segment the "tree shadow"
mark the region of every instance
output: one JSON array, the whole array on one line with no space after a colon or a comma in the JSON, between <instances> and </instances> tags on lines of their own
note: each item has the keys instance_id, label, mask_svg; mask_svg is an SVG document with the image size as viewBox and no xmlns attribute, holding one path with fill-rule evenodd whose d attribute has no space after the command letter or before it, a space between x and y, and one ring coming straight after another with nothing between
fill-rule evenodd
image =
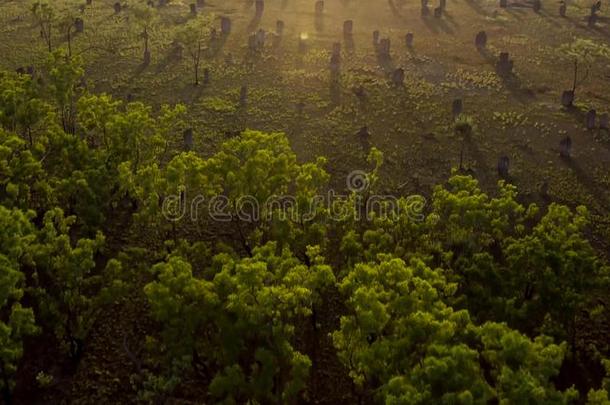
<instances>
[{"instance_id":1,"label":"tree shadow","mask_svg":"<svg viewBox=\"0 0 610 405\"><path fill-rule=\"evenodd\" d=\"M555 17L551 15L545 10L540 10L537 14L543 18L546 22L553 26L557 28L561 28L561 24L557 21Z\"/></svg>"},{"instance_id":2,"label":"tree shadow","mask_svg":"<svg viewBox=\"0 0 610 405\"><path fill-rule=\"evenodd\" d=\"M447 34L451 34L451 35L455 34L454 30L448 25L442 17L438 18L427 16L422 16L422 19L427 28L434 33L438 33L442 31Z\"/></svg>"},{"instance_id":3,"label":"tree shadow","mask_svg":"<svg viewBox=\"0 0 610 405\"><path fill-rule=\"evenodd\" d=\"M536 99L536 95L531 89L523 88L521 79L513 73L509 73L511 74L497 75L501 78L503 85L515 99L521 103L530 103Z\"/></svg>"},{"instance_id":4,"label":"tree shadow","mask_svg":"<svg viewBox=\"0 0 610 405\"><path fill-rule=\"evenodd\" d=\"M388 0L388 2L390 9L391 12L394 17L402 18L402 16L400 12L394 3L394 1L392 0Z\"/></svg>"},{"instance_id":5,"label":"tree shadow","mask_svg":"<svg viewBox=\"0 0 610 405\"><path fill-rule=\"evenodd\" d=\"M487 48L483 47L478 47L477 50L479 54L483 57L488 64L494 66L496 62L496 57L493 55L491 53Z\"/></svg>"},{"instance_id":6,"label":"tree shadow","mask_svg":"<svg viewBox=\"0 0 610 405\"><path fill-rule=\"evenodd\" d=\"M561 157L561 159L572 171L578 180L596 200L598 206L602 207L606 207L610 206L610 201L608 198L608 196L601 192L601 188L595 184L594 180L583 169L578 162L571 158Z\"/></svg>"},{"instance_id":7,"label":"tree shadow","mask_svg":"<svg viewBox=\"0 0 610 405\"><path fill-rule=\"evenodd\" d=\"M577 122L582 125L585 121L586 117L586 112L574 106L570 106L568 107L563 107L561 111L565 112L574 117Z\"/></svg>"},{"instance_id":8,"label":"tree shadow","mask_svg":"<svg viewBox=\"0 0 610 405\"><path fill-rule=\"evenodd\" d=\"M324 23L324 16L322 15L316 15L314 21L314 27L317 32L323 32L325 24Z\"/></svg>"},{"instance_id":9,"label":"tree shadow","mask_svg":"<svg viewBox=\"0 0 610 405\"><path fill-rule=\"evenodd\" d=\"M523 8L512 8L512 6L510 6L505 9L507 13L511 15L515 20L519 22L523 21L523 17L526 12Z\"/></svg>"},{"instance_id":10,"label":"tree shadow","mask_svg":"<svg viewBox=\"0 0 610 405\"><path fill-rule=\"evenodd\" d=\"M216 57L224 47L228 38L228 34L221 34L221 35L215 38L215 40L211 41L210 46L209 53L212 57Z\"/></svg>"},{"instance_id":11,"label":"tree shadow","mask_svg":"<svg viewBox=\"0 0 610 405\"><path fill-rule=\"evenodd\" d=\"M166 52L162 60L157 63L155 71L156 73L160 73L170 66L179 64L183 61L179 54L179 49L173 48Z\"/></svg>"},{"instance_id":12,"label":"tree shadow","mask_svg":"<svg viewBox=\"0 0 610 405\"><path fill-rule=\"evenodd\" d=\"M256 30L256 27L257 29L259 25L261 20L261 16L256 16L252 18L247 27L247 32L250 33Z\"/></svg>"},{"instance_id":13,"label":"tree shadow","mask_svg":"<svg viewBox=\"0 0 610 405\"><path fill-rule=\"evenodd\" d=\"M353 54L355 50L355 46L354 42L353 35L344 35L344 43L347 53L352 54Z\"/></svg>"},{"instance_id":14,"label":"tree shadow","mask_svg":"<svg viewBox=\"0 0 610 405\"><path fill-rule=\"evenodd\" d=\"M446 21L448 23L455 29L457 30L460 26L459 25L455 20L451 13L444 11L443 13L443 17Z\"/></svg>"},{"instance_id":15,"label":"tree shadow","mask_svg":"<svg viewBox=\"0 0 610 405\"><path fill-rule=\"evenodd\" d=\"M471 136L466 136L463 141L463 148L464 156L475 162L477 167L484 177L488 178L491 169L487 165L484 158L483 154L478 147L475 141L473 141Z\"/></svg>"},{"instance_id":16,"label":"tree shadow","mask_svg":"<svg viewBox=\"0 0 610 405\"><path fill-rule=\"evenodd\" d=\"M342 88L341 84L340 75L338 72L331 72L330 75L329 91L331 103L334 107L341 103L341 96Z\"/></svg>"},{"instance_id":17,"label":"tree shadow","mask_svg":"<svg viewBox=\"0 0 610 405\"><path fill-rule=\"evenodd\" d=\"M386 75L391 74L395 69L395 65L391 57L390 57L377 53L376 56L377 62L378 64L383 70Z\"/></svg>"},{"instance_id":18,"label":"tree shadow","mask_svg":"<svg viewBox=\"0 0 610 405\"><path fill-rule=\"evenodd\" d=\"M483 7L479 4L477 0L465 0L465 3L470 7L478 14L483 16L487 16L489 15Z\"/></svg>"}]
</instances>

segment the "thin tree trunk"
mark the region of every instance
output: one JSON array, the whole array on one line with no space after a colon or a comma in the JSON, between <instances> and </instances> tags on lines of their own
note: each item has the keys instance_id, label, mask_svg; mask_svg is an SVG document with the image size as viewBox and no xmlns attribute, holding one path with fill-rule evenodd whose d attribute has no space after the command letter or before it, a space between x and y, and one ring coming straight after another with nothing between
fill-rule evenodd
<instances>
[{"instance_id":1,"label":"thin tree trunk","mask_svg":"<svg viewBox=\"0 0 610 405\"><path fill-rule=\"evenodd\" d=\"M579 60L575 59L574 64L574 75L572 91L574 93L576 89L577 83L578 65L578 61Z\"/></svg>"}]
</instances>

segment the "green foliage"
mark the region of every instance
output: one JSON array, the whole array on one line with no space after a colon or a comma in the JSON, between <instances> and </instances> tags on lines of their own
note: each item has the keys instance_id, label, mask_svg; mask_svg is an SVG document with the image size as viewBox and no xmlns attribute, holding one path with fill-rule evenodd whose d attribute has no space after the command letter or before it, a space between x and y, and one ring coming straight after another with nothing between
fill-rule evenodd
<instances>
[{"instance_id":1,"label":"green foliage","mask_svg":"<svg viewBox=\"0 0 610 405\"><path fill-rule=\"evenodd\" d=\"M0 390L4 393L5 399L10 399L10 393L14 386L15 382L13 378L17 370L17 366L23 354L23 339L27 336L35 334L37 330L32 309L22 306L25 289L25 276L21 269L21 262L27 259L27 251L34 238L33 227L30 222L30 213L25 213L16 209L10 210L0 205L0 257Z\"/></svg>"},{"instance_id":2,"label":"green foliage","mask_svg":"<svg viewBox=\"0 0 610 405\"><path fill-rule=\"evenodd\" d=\"M38 207L48 196L50 192L41 163L35 158L31 150L26 147L26 142L17 136L4 131L0 127L0 203L6 207L16 207L24 209Z\"/></svg>"},{"instance_id":3,"label":"green foliage","mask_svg":"<svg viewBox=\"0 0 610 405\"><path fill-rule=\"evenodd\" d=\"M334 277L329 266L324 265L316 249L310 249L312 266L302 265L286 248L277 256L277 244L271 243L254 250L252 258L237 259L227 254L217 255L208 269L199 277L194 276L192 266L177 255L152 269L159 278L145 287L153 318L161 323L162 330L161 339L169 364L194 365L196 371L211 378L209 389L211 395L219 400L230 402L242 402L247 399L271 403L285 403L304 389L311 363L308 357L294 348L294 333L300 319L310 316L321 292L333 283Z\"/></svg>"},{"instance_id":4,"label":"green foliage","mask_svg":"<svg viewBox=\"0 0 610 405\"><path fill-rule=\"evenodd\" d=\"M57 15L56 11L48 1L36 1L32 3L31 12L40 31L40 37L43 38L50 53L52 50L52 31Z\"/></svg>"},{"instance_id":5,"label":"green foliage","mask_svg":"<svg viewBox=\"0 0 610 405\"><path fill-rule=\"evenodd\" d=\"M95 267L95 255L104 243L104 236L99 232L95 240L87 239L79 239L73 247L70 238L70 227L75 222L75 217L65 217L60 208L45 213L42 229L38 233L36 242L30 247L30 253L35 266L35 272L32 276L36 283L40 319L49 330L53 330L58 339L66 344L65 348L71 357L78 358L83 350L83 343L95 319L95 314L100 308L100 303L95 300L100 289L101 277L92 273Z\"/></svg>"},{"instance_id":6,"label":"green foliage","mask_svg":"<svg viewBox=\"0 0 610 405\"><path fill-rule=\"evenodd\" d=\"M74 134L76 130L76 115L75 106L78 95L80 81L84 73L82 58L72 56L62 49L58 49L50 54L47 62L49 73L49 89L58 109L64 131L69 133Z\"/></svg>"},{"instance_id":7,"label":"green foliage","mask_svg":"<svg viewBox=\"0 0 610 405\"><path fill-rule=\"evenodd\" d=\"M49 123L46 119L50 107L41 99L39 86L34 82L30 76L26 74L18 75L12 75L2 72L0 75L0 123L6 130L20 134L23 138L29 140L29 146L33 147L35 135Z\"/></svg>"},{"instance_id":8,"label":"green foliage","mask_svg":"<svg viewBox=\"0 0 610 405\"><path fill-rule=\"evenodd\" d=\"M573 389L563 393L556 390L550 379L559 373L566 345L552 345L552 338L540 337L533 341L502 324L486 323L481 328L473 324L466 310L456 311L442 302L455 291L455 285L446 281L440 270L431 270L421 261L413 260L409 266L399 259L382 257L380 263L357 264L340 284L340 289L346 300L349 313L341 318L341 328L332 335L341 361L348 369L357 386L372 389L387 403L395 404L438 403L487 403L492 400L501 403L566 403L577 395Z\"/></svg>"},{"instance_id":9,"label":"green foliage","mask_svg":"<svg viewBox=\"0 0 610 405\"><path fill-rule=\"evenodd\" d=\"M588 224L588 213L584 207L578 207L574 213L564 206L552 204L545 215L533 229L531 234L516 239L508 238L505 242L505 257L508 268L504 279L507 302L517 311L518 320L514 324L527 331L541 330L560 339L568 339L574 345L575 324L578 311L586 307L590 292L596 289L607 290L610 285L610 269L600 261L591 245L583 236Z\"/></svg>"},{"instance_id":10,"label":"green foliage","mask_svg":"<svg viewBox=\"0 0 610 405\"><path fill-rule=\"evenodd\" d=\"M598 58L603 59L610 59L610 48L608 45L590 39L582 38L576 38L571 42L563 44L558 48L558 52L563 56L572 59L577 59L590 64Z\"/></svg>"},{"instance_id":11,"label":"green foliage","mask_svg":"<svg viewBox=\"0 0 610 405\"><path fill-rule=\"evenodd\" d=\"M587 399L587 404L594 405L606 405L610 404L610 360L604 359L602 363L605 369L606 374L602 382L602 386L598 390L592 389L588 392Z\"/></svg>"}]
</instances>

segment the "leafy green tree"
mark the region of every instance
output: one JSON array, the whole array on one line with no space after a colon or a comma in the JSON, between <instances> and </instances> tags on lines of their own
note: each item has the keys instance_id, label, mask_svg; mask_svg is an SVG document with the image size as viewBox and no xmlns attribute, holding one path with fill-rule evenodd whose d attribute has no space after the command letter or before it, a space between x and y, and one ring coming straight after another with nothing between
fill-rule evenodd
<instances>
[{"instance_id":1,"label":"leafy green tree","mask_svg":"<svg viewBox=\"0 0 610 405\"><path fill-rule=\"evenodd\" d=\"M56 18L56 10L46 1L35 1L32 5L31 12L40 31L40 35L43 39L50 53L52 50L52 31Z\"/></svg>"},{"instance_id":2,"label":"leafy green tree","mask_svg":"<svg viewBox=\"0 0 610 405\"><path fill-rule=\"evenodd\" d=\"M587 208L580 206L573 212L567 207L555 204L551 204L543 218L534 227L531 233L520 238L509 238L505 240L505 257L508 268L505 278L506 290L512 293L504 296L518 320L515 324L525 331L542 331L563 340L567 338L574 351L576 347L575 337L577 327L576 318L579 311L588 306L592 292L607 290L610 285L610 268L597 257L593 247L583 236L589 222Z\"/></svg>"},{"instance_id":3,"label":"leafy green tree","mask_svg":"<svg viewBox=\"0 0 610 405\"><path fill-rule=\"evenodd\" d=\"M32 276L35 282L40 319L49 329L53 330L59 341L65 344L64 348L71 358L78 360L82 353L85 339L95 319L96 312L101 309L96 297L101 288L102 277L93 273L95 266L95 256L104 243L104 236L99 232L95 239L79 239L73 247L70 238L70 228L76 217L65 217L61 209L57 208L45 214L42 227L38 233L36 241L30 248L30 253L35 264L35 272ZM110 266L117 266L113 261Z\"/></svg>"},{"instance_id":4,"label":"leafy green tree","mask_svg":"<svg viewBox=\"0 0 610 405\"><path fill-rule=\"evenodd\" d=\"M356 386L365 394L375 392L381 402L394 404L461 403L567 403L578 394L572 389L562 392L556 390L550 379L558 374L567 345L555 346L550 338L540 337L533 341L501 324L487 323L480 328L473 324L466 310L455 311L443 302L456 290L456 285L446 281L441 270L433 270L415 258L408 266L401 260L381 255L379 263L360 263L353 268L340 284L340 291L346 298L348 313L341 318L341 328L332 335L341 362L347 367Z\"/></svg>"},{"instance_id":5,"label":"leafy green tree","mask_svg":"<svg viewBox=\"0 0 610 405\"><path fill-rule=\"evenodd\" d=\"M128 193L139 201L140 209L138 215L155 225L167 224L169 219L188 220L217 227L219 223L230 224L239 248L248 254L252 254L252 247L268 240L276 240L291 246L299 257L306 261L306 245L323 245L325 228L320 221L326 216L325 207L315 201L317 195L321 194L329 178L323 167L325 160L319 159L313 163L298 164L285 134L281 133L268 134L256 131L246 131L239 137L221 144L220 151L206 160L191 152L178 154L164 168L152 160L135 171L134 166L127 163L121 165L121 182ZM176 212L168 216L166 203L172 199L176 200ZM172 224L172 229L176 232L176 224Z\"/></svg>"},{"instance_id":6,"label":"leafy green tree","mask_svg":"<svg viewBox=\"0 0 610 405\"><path fill-rule=\"evenodd\" d=\"M109 124L113 116L119 114L119 109L122 105L121 101L115 100L108 94L93 95L85 94L78 99L77 108L77 120L85 132L85 136L91 148L97 148L104 147L110 154Z\"/></svg>"},{"instance_id":7,"label":"leafy green tree","mask_svg":"<svg viewBox=\"0 0 610 405\"><path fill-rule=\"evenodd\" d=\"M573 83L571 91L573 99L577 87L587 80L591 70L594 66L596 61L610 60L610 47L603 43L599 43L593 40L584 38L577 38L571 42L562 44L558 49L558 54L560 58L573 62ZM584 73L579 73L579 66L584 69Z\"/></svg>"},{"instance_id":8,"label":"leafy green tree","mask_svg":"<svg viewBox=\"0 0 610 405\"><path fill-rule=\"evenodd\" d=\"M16 75L4 73L0 73L0 124L7 130L18 134L28 141L29 148L33 148L37 140L35 134L43 131L49 123L49 118L50 106L40 97L40 88L32 79L29 75Z\"/></svg>"},{"instance_id":9,"label":"leafy green tree","mask_svg":"<svg viewBox=\"0 0 610 405\"><path fill-rule=\"evenodd\" d=\"M11 393L15 385L14 376L23 353L23 339L27 336L37 333L38 329L35 324L33 309L22 306L25 290L25 276L21 269L21 264L27 260L28 248L35 237L33 226L30 222L32 212L25 213L17 209L10 210L0 205L0 258L0 387L5 403L11 403Z\"/></svg>"},{"instance_id":10,"label":"leafy green tree","mask_svg":"<svg viewBox=\"0 0 610 405\"><path fill-rule=\"evenodd\" d=\"M145 287L153 318L162 326L161 342L167 358L166 363L183 370L190 365L194 371L211 382L208 389L213 398L231 403L249 400L268 403L285 403L293 399L304 389L311 364L309 358L294 348L294 332L299 320L310 316L314 305L324 288L332 285L334 278L329 266L325 265L315 249L310 250L312 266L303 265L286 249L276 255L277 244L271 243L255 249L251 258L238 259L226 253L217 255L209 268L199 270L199 278L195 275L191 265L179 256L171 256L168 261L153 267L158 279Z\"/></svg>"},{"instance_id":11,"label":"leafy green tree","mask_svg":"<svg viewBox=\"0 0 610 405\"><path fill-rule=\"evenodd\" d=\"M64 131L71 134L75 134L76 130L76 104L78 97L80 82L84 73L82 65L82 58L75 56L71 56L62 49L58 49L50 55L47 62L49 73L49 89L56 103L61 121Z\"/></svg>"},{"instance_id":12,"label":"leafy green tree","mask_svg":"<svg viewBox=\"0 0 610 405\"><path fill-rule=\"evenodd\" d=\"M149 44L150 40L150 36L159 22L159 17L156 8L151 7L144 3L140 3L133 6L131 10L135 20L136 24L141 31L140 35L144 43L144 57L143 61L144 65L148 65L150 63L151 55Z\"/></svg>"},{"instance_id":13,"label":"leafy green tree","mask_svg":"<svg viewBox=\"0 0 610 405\"><path fill-rule=\"evenodd\" d=\"M25 141L21 138L5 131L0 128L0 203L6 207L17 207L23 209L34 209L45 205L51 191L45 177L46 177L40 162L26 145Z\"/></svg>"},{"instance_id":14,"label":"leafy green tree","mask_svg":"<svg viewBox=\"0 0 610 405\"><path fill-rule=\"evenodd\" d=\"M184 25L177 34L176 39L186 50L191 59L194 75L194 84L199 86L199 71L201 59L207 48L207 43L209 42L212 23L209 17L197 17Z\"/></svg>"}]
</instances>

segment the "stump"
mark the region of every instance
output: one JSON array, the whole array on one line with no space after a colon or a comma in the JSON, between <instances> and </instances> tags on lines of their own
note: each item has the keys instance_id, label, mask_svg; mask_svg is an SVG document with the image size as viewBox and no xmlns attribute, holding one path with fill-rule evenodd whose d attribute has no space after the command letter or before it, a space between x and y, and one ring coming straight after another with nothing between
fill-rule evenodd
<instances>
[{"instance_id":1,"label":"stump","mask_svg":"<svg viewBox=\"0 0 610 405\"><path fill-rule=\"evenodd\" d=\"M84 22L82 18L76 18L74 22L74 26L77 33L82 33L84 30Z\"/></svg>"},{"instance_id":2,"label":"stump","mask_svg":"<svg viewBox=\"0 0 610 405\"><path fill-rule=\"evenodd\" d=\"M504 178L508 177L509 173L509 169L510 161L508 156L504 155L499 158L497 168L499 176Z\"/></svg>"},{"instance_id":3,"label":"stump","mask_svg":"<svg viewBox=\"0 0 610 405\"><path fill-rule=\"evenodd\" d=\"M245 107L247 104L247 95L248 91L247 86L242 86L240 90L240 101L239 103L241 107Z\"/></svg>"},{"instance_id":4,"label":"stump","mask_svg":"<svg viewBox=\"0 0 610 405\"><path fill-rule=\"evenodd\" d=\"M185 151L191 151L193 148L193 130L192 128L188 128L183 132L183 136L184 146Z\"/></svg>"},{"instance_id":5,"label":"stump","mask_svg":"<svg viewBox=\"0 0 610 405\"><path fill-rule=\"evenodd\" d=\"M221 34L225 36L231 33L231 22L230 18L226 17L221 17Z\"/></svg>"},{"instance_id":6,"label":"stump","mask_svg":"<svg viewBox=\"0 0 610 405\"><path fill-rule=\"evenodd\" d=\"M507 52L503 52L501 53L500 54L499 59L496 66L497 73L501 76L505 77L510 75L511 74L512 74L513 65L513 61L509 59L509 53Z\"/></svg>"},{"instance_id":7,"label":"stump","mask_svg":"<svg viewBox=\"0 0 610 405\"><path fill-rule=\"evenodd\" d=\"M114 12L117 14L121 12L122 8L122 6L120 2L115 2L113 8L114 6Z\"/></svg>"},{"instance_id":8,"label":"stump","mask_svg":"<svg viewBox=\"0 0 610 405\"><path fill-rule=\"evenodd\" d=\"M263 14L264 8L264 0L256 0L255 5L255 14L256 18L261 18Z\"/></svg>"},{"instance_id":9,"label":"stump","mask_svg":"<svg viewBox=\"0 0 610 405\"><path fill-rule=\"evenodd\" d=\"M318 17L322 16L324 9L324 1L320 0L315 3L315 13L316 17Z\"/></svg>"},{"instance_id":10,"label":"stump","mask_svg":"<svg viewBox=\"0 0 610 405\"><path fill-rule=\"evenodd\" d=\"M343 33L344 37L351 37L353 34L353 21L351 20L345 20L343 24Z\"/></svg>"},{"instance_id":11,"label":"stump","mask_svg":"<svg viewBox=\"0 0 610 405\"><path fill-rule=\"evenodd\" d=\"M455 120L460 114L462 114L463 108L463 104L462 99L454 99L452 105L452 114Z\"/></svg>"},{"instance_id":12,"label":"stump","mask_svg":"<svg viewBox=\"0 0 610 405\"><path fill-rule=\"evenodd\" d=\"M340 68L341 60L340 55L338 54L333 53L330 58L330 69L331 73L336 74L340 72Z\"/></svg>"},{"instance_id":13,"label":"stump","mask_svg":"<svg viewBox=\"0 0 610 405\"><path fill-rule=\"evenodd\" d=\"M413 33L407 33L405 36L405 41L407 48L412 48L413 45L414 35Z\"/></svg>"},{"instance_id":14,"label":"stump","mask_svg":"<svg viewBox=\"0 0 610 405\"><path fill-rule=\"evenodd\" d=\"M560 156L564 158L570 158L571 156L572 141L570 136L567 136L560 141Z\"/></svg>"},{"instance_id":15,"label":"stump","mask_svg":"<svg viewBox=\"0 0 610 405\"><path fill-rule=\"evenodd\" d=\"M540 0L534 0L533 3L533 9L536 13L540 12L541 8L542 8L542 4Z\"/></svg>"},{"instance_id":16,"label":"stump","mask_svg":"<svg viewBox=\"0 0 610 405\"><path fill-rule=\"evenodd\" d=\"M478 32L475 38L475 45L477 49L482 49L486 47L487 41L487 35L485 31L482 31Z\"/></svg>"},{"instance_id":17,"label":"stump","mask_svg":"<svg viewBox=\"0 0 610 405\"><path fill-rule=\"evenodd\" d=\"M575 95L573 90L567 90L562 93L561 102L564 107L571 107L573 104L573 100L574 102Z\"/></svg>"},{"instance_id":18,"label":"stump","mask_svg":"<svg viewBox=\"0 0 610 405\"><path fill-rule=\"evenodd\" d=\"M151 54L149 50L146 50L144 53L143 60L143 64L144 66L148 66L150 64L151 60Z\"/></svg>"},{"instance_id":19,"label":"stump","mask_svg":"<svg viewBox=\"0 0 610 405\"><path fill-rule=\"evenodd\" d=\"M596 110L592 109L587 112L585 119L585 123L587 130L591 130L595 128L596 120Z\"/></svg>"},{"instance_id":20,"label":"stump","mask_svg":"<svg viewBox=\"0 0 610 405\"><path fill-rule=\"evenodd\" d=\"M390 57L390 39L388 38L384 38L379 41L378 51L380 56L384 58L389 59Z\"/></svg>"},{"instance_id":21,"label":"stump","mask_svg":"<svg viewBox=\"0 0 610 405\"><path fill-rule=\"evenodd\" d=\"M403 68L397 68L392 74L392 81L395 86L399 87L403 86L404 83L405 73Z\"/></svg>"}]
</instances>

